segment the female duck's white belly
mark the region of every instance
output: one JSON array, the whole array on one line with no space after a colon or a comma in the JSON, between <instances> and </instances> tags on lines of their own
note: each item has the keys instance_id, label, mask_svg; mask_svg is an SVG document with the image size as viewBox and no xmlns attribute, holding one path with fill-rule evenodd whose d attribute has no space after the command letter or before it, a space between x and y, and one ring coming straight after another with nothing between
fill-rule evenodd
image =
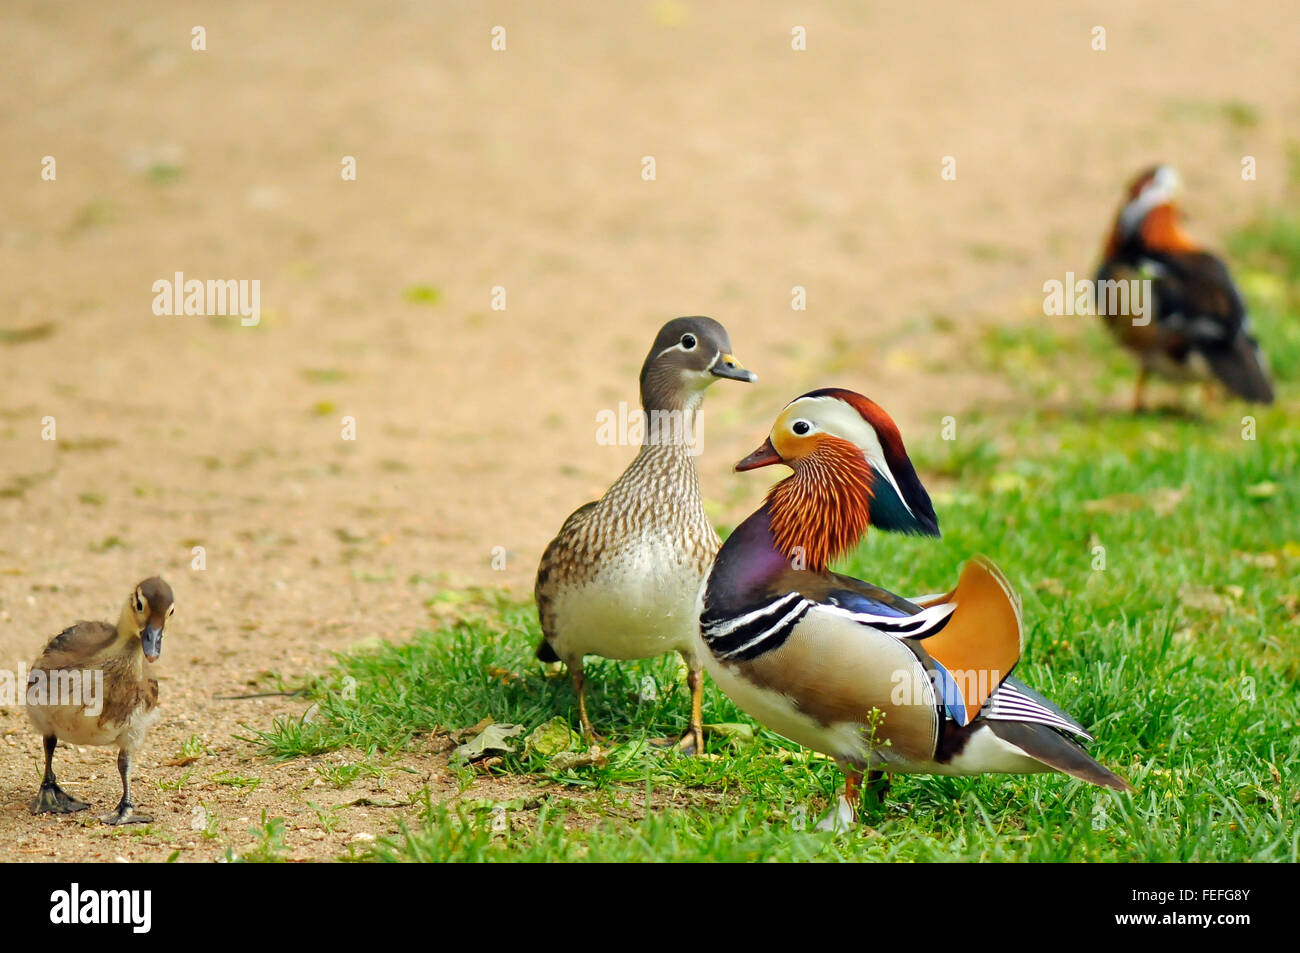
<instances>
[{"instance_id":1,"label":"female duck's white belly","mask_svg":"<svg viewBox=\"0 0 1300 953\"><path fill-rule=\"evenodd\" d=\"M552 645L560 655L595 654L612 659L640 659L677 651L691 652L698 622L695 607L703 576L688 553L683 552L680 538L655 536L638 540L637 545L607 556L584 584L563 590L556 595L555 616L560 621Z\"/></svg>"}]
</instances>

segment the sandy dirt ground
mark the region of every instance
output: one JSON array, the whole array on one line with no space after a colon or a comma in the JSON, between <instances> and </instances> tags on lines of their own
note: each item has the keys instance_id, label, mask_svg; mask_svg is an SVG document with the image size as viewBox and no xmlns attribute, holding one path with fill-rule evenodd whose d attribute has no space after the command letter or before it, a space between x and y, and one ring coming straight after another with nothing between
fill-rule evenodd
<instances>
[{"instance_id":1,"label":"sandy dirt ground","mask_svg":"<svg viewBox=\"0 0 1300 953\"><path fill-rule=\"evenodd\" d=\"M412 809L352 805L327 833L315 812L364 799L399 804L424 785L455 794L443 754L413 750L387 779L333 788L319 770L349 755L271 766L235 736L306 708L301 698L227 699L320 671L333 653L372 639L401 639L431 622L424 600L443 590L483 584L528 593L540 550L572 508L604 491L633 450L596 444L596 412L636 400L636 370L659 324L676 314L707 313L723 321L759 385L718 384L707 399L701 481L719 521L743 516L764 488L728 470L760 441L781 404L809 387L836 382L874 395L913 434L973 406L1015 415L1013 390L969 361L970 343L984 325L1033 319L1045 280L1091 269L1124 180L1153 159L1177 162L1188 181L1193 231L1212 242L1283 195L1288 141L1300 126L1296 14L1292 3L887 4L738 2L520 3L12 3L0 17L0 577L0 664L13 669L73 619L114 617L135 581L158 572L174 585L179 604L159 666L164 714L138 762L138 801L158 816L150 830L111 830L83 818L30 817L24 808L39 780L39 743L16 705L0 709L0 860L214 858L246 847L263 810L286 819L290 858L331 858L390 830ZM179 272L196 279L259 279L262 320L153 314L153 282ZM105 811L119 795L111 750L60 751L61 780ZM464 796L496 796L511 782L482 780ZM1257 157L1259 181L1241 181L1241 156ZM191 764L174 763L191 737L204 751ZM807 311L791 310L793 286L807 288ZM493 26L506 26L506 51L491 50ZM806 27L806 51L791 50L792 27ZM193 26L205 27L206 51L191 49ZM356 158L356 181L340 176L345 155ZM944 156L956 158L956 180L940 177ZM55 157L56 180L41 179L44 156ZM1107 49L1092 50L1092 27L1101 25ZM506 288L506 310L492 309L495 286ZM642 179L643 156L654 156L655 180Z\"/></svg>"}]
</instances>

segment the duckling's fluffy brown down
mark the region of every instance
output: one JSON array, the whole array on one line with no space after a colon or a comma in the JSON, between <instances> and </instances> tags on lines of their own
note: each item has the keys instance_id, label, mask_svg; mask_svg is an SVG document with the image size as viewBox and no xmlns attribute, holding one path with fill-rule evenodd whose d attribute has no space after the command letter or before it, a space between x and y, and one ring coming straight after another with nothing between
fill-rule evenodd
<instances>
[{"instance_id":1,"label":"duckling's fluffy brown down","mask_svg":"<svg viewBox=\"0 0 1300 953\"><path fill-rule=\"evenodd\" d=\"M144 677L143 656L138 647L119 646L118 630L108 623L83 621L75 624L54 637L31 667L29 689L45 674L47 681L56 673L101 673L102 687L95 692L98 699L82 697L81 704L28 704L27 711L30 721L43 736L55 735L62 741L82 745L115 745L131 753L138 747L149 727L156 720L159 691L157 679Z\"/></svg>"},{"instance_id":2,"label":"duckling's fluffy brown down","mask_svg":"<svg viewBox=\"0 0 1300 953\"><path fill-rule=\"evenodd\" d=\"M43 738L45 768L40 787L30 806L31 813L70 813L87 809L90 805L67 793L58 784L52 763L59 740L82 745L115 745L118 749L117 765L122 782L122 797L116 809L100 819L109 824L144 823L152 818L134 813L129 782L131 759L158 715L159 682L145 675L145 663L159 658L166 624L175 609L171 587L159 577L150 577L135 587L123 606L116 626L103 622L78 622L53 638L33 664L27 687L27 715Z\"/></svg>"}]
</instances>

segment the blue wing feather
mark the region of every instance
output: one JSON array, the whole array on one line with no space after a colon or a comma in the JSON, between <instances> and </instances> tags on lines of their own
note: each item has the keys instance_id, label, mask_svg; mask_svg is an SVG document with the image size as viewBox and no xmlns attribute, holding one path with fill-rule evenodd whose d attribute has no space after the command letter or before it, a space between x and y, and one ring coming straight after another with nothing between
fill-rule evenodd
<instances>
[{"instance_id":1,"label":"blue wing feather","mask_svg":"<svg viewBox=\"0 0 1300 953\"><path fill-rule=\"evenodd\" d=\"M871 597L865 593L844 589L832 589L826 593L825 602L854 612L897 617L903 617L915 614L916 610L908 612L893 604Z\"/></svg>"}]
</instances>

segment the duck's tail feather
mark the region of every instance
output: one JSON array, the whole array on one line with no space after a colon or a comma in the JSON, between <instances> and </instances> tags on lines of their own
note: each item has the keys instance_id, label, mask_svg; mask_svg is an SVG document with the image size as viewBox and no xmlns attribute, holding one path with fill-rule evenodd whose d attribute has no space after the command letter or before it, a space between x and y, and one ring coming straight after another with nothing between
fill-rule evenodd
<instances>
[{"instance_id":1,"label":"duck's tail feather","mask_svg":"<svg viewBox=\"0 0 1300 953\"><path fill-rule=\"evenodd\" d=\"M1010 721L988 721L987 725L1000 739L1016 747L1030 757L1056 770L1096 785L1119 791L1133 791L1130 784L1095 760L1081 747L1054 729L1042 724Z\"/></svg>"},{"instance_id":2,"label":"duck's tail feather","mask_svg":"<svg viewBox=\"0 0 1300 953\"><path fill-rule=\"evenodd\" d=\"M1270 404L1274 402L1274 392L1267 368L1267 363L1255 341L1243 330L1236 335L1232 342L1223 347L1207 349L1203 352L1215 375L1228 389L1243 399L1253 403Z\"/></svg>"}]
</instances>

